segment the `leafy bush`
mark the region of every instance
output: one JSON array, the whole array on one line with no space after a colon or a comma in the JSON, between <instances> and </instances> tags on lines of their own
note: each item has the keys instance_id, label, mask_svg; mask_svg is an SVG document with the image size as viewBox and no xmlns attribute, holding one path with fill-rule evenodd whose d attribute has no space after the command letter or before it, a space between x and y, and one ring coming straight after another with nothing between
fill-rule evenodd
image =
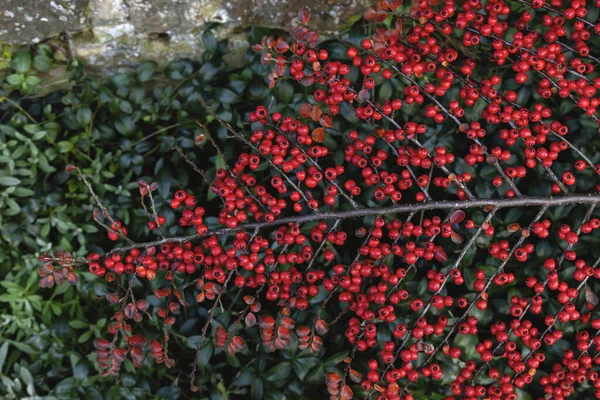
<instances>
[{"instance_id":1,"label":"leafy bush","mask_svg":"<svg viewBox=\"0 0 600 400\"><path fill-rule=\"evenodd\" d=\"M77 60L63 61L60 52L42 44L32 51L22 50L15 52L0 95L0 148L0 185L4 193L0 198L0 267L3 292L0 296L0 337L4 343L0 355L1 372L6 374L0 387L0 396L19 398L26 395L50 393L60 398L70 398L78 390L86 390L80 396L111 392L116 397L142 398L161 389L139 374L129 376L120 389L109 382L100 381L88 357L92 349L90 338L98 336L107 325L106 307L98 307L94 313L84 306L107 294L106 285L84 274L77 291L64 287L52 294L37 293L36 259L40 254L53 248L60 248L78 255L85 254L86 248L97 249L108 244L108 239L99 235L90 207L80 208L81 202L87 198L84 184L69 179L64 169L70 162L85 166L84 170L100 195L111 202L109 210L121 220L138 225L147 217L138 211L139 203L130 191L137 188L137 180L153 176L159 184L159 193L167 196L172 187L191 184L189 171L178 171L180 156L171 148L178 146L186 151L192 147L199 130L197 122L206 123L204 113L199 112L194 92L223 93L222 98L229 98L234 88L236 97L218 107L220 115L231 122L241 120L244 106L232 107L244 98L258 99L267 95L267 84L256 79L265 70L251 51L246 57L249 68L234 71L222 58L229 53L226 40L217 42L208 30L203 37L212 44L201 63L183 60L173 63L166 71L156 71L152 62L141 65L131 72L115 75L108 81L102 77L88 76ZM68 89L45 94L49 87L55 86L55 75L68 77ZM38 77L36 85L16 85L15 75ZM163 391L178 393L168 383ZM29 387L31 374L35 385ZM144 228L135 234L145 235ZM7 382L8 375L16 379Z\"/></svg>"},{"instance_id":2,"label":"leafy bush","mask_svg":"<svg viewBox=\"0 0 600 400\"><path fill-rule=\"evenodd\" d=\"M77 199L96 211L94 218L119 245L93 247L87 257L55 250L41 255L40 285L48 288L65 279L81 288L98 288L93 275L101 277L107 325L91 328L77 322L71 327L95 334L96 366L102 374L120 377L119 391L170 391L172 396L276 398L324 397L351 398L563 398L589 392L600 384L595 371L600 320L597 315L598 237L598 161L596 75L594 70L598 9L575 0L567 7L523 0L518 2L415 2L411 7L384 0L366 11L364 20L340 38L311 30L308 11L301 10L288 39L266 35L254 48L257 62L220 82L206 63L198 70L177 65L166 73L171 79L202 74L197 86L176 86L189 108L166 104L178 117L161 122L190 130L187 144L172 142L150 154L164 150L171 161L132 175L128 198L141 196L142 210L126 220L116 192L102 189L103 179L90 177L84 161L72 162L65 167L94 192ZM85 122L82 127L108 120L100 136L123 141L136 130L130 90L119 94L132 78L113 81L118 100L94 86L75 99L99 96L89 112L68 101L64 120ZM135 148L120 169L148 162ZM119 118L100 119L95 112L106 109ZM259 76L267 76L274 97L269 97ZM166 187L160 174L173 174L178 178ZM150 129L140 143L155 142ZM163 141L172 140L173 134L161 132Z\"/></svg>"}]
</instances>

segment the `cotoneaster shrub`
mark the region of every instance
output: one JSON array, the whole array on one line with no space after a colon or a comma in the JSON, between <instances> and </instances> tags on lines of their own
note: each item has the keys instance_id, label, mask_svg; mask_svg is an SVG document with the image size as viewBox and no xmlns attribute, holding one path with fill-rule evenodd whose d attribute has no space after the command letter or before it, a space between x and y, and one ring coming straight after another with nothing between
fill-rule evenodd
<instances>
[{"instance_id":1,"label":"cotoneaster shrub","mask_svg":"<svg viewBox=\"0 0 600 400\"><path fill-rule=\"evenodd\" d=\"M319 356L330 348L347 350L336 365L321 366L324 398L410 399L424 395L473 399L561 398L600 395L597 369L600 319L596 311L600 255L594 244L598 243L598 158L596 154L600 79L595 71L599 5L579 1L417 2L410 4L382 0L365 12L371 35L359 43L311 29L308 9L301 9L288 37L266 37L254 47L270 70L268 78L274 91L282 85L313 97L295 110L276 111L273 102L257 105L242 128L232 125L213 110L222 99L196 94L211 123L202 125L196 143L210 143L220 165L212 175L207 155L175 148L185 162L180 168L192 168L211 188L211 197L181 188L172 194L169 207L179 213L176 221L165 219L166 209L157 208L157 183L139 180L140 201L156 240L134 241L127 225L112 217L78 166L67 165L67 172L76 172L88 187L96 219L116 246L81 260L59 250L41 256L40 287L77 282L79 269L86 268L115 288L105 298L116 308L106 334L94 340L98 365L105 375L118 376L124 362L140 367L153 363L169 368L185 364L191 373L174 379L194 392L212 390L197 372L201 359L254 360L263 353L291 351ZM176 358L169 346L189 319L199 334L194 353ZM291 362L270 374L272 382L285 381L295 365ZM197 303L208 303L208 312L191 317L186 312ZM260 399L263 388L253 382L251 397ZM324 36L336 44L331 51L320 46ZM225 141L213 135L216 125L227 132ZM220 204L218 212L210 214L212 198Z\"/></svg>"}]
</instances>

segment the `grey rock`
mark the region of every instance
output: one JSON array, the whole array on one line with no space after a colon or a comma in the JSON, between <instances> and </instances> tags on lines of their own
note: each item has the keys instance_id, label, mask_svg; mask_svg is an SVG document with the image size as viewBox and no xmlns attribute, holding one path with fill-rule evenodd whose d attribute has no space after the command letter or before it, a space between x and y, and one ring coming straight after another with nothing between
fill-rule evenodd
<instances>
[{"instance_id":1,"label":"grey rock","mask_svg":"<svg viewBox=\"0 0 600 400\"><path fill-rule=\"evenodd\" d=\"M309 0L0 0L3 6L0 12L0 41L12 44L36 43L66 31L70 51L93 70L101 70L130 66L145 61L155 61L162 67L176 58L198 58L203 52L201 33L202 26L209 22L221 23L215 32L218 39L235 37L239 29L253 24L284 28L289 28L300 7L307 6L311 9L312 22L317 28L333 30L345 25L351 16L360 13L371 0L329 0L321 3ZM237 51L248 44L236 37L235 47Z\"/></svg>"},{"instance_id":2,"label":"grey rock","mask_svg":"<svg viewBox=\"0 0 600 400\"><path fill-rule=\"evenodd\" d=\"M37 43L65 31L75 32L86 28L87 22L86 12L89 0L1 0L0 15L0 41L15 44Z\"/></svg>"},{"instance_id":3,"label":"grey rock","mask_svg":"<svg viewBox=\"0 0 600 400\"><path fill-rule=\"evenodd\" d=\"M368 5L372 5L375 1L369 0L329 0L325 1L305 0L233 0L222 2L230 18L243 26L253 24L280 27L289 27L292 21L297 15L299 8L308 7L311 12L311 25L323 30L335 30L345 25L350 17L357 14L361 14Z\"/></svg>"}]
</instances>

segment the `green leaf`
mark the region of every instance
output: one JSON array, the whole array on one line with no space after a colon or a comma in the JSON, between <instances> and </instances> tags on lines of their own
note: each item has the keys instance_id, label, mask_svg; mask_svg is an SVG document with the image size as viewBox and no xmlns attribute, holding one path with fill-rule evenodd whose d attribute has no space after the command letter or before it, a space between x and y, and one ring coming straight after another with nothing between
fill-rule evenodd
<instances>
[{"instance_id":1,"label":"green leaf","mask_svg":"<svg viewBox=\"0 0 600 400\"><path fill-rule=\"evenodd\" d=\"M26 73L30 69L31 65L31 56L29 52L25 51L20 51L16 53L11 62L11 66L18 72L22 74Z\"/></svg>"},{"instance_id":2,"label":"green leaf","mask_svg":"<svg viewBox=\"0 0 600 400\"><path fill-rule=\"evenodd\" d=\"M74 379L70 377L65 379L60 382L54 387L54 391L58 396L63 398L65 397L69 398L74 385Z\"/></svg>"},{"instance_id":3,"label":"green leaf","mask_svg":"<svg viewBox=\"0 0 600 400\"><path fill-rule=\"evenodd\" d=\"M121 111L127 114L131 114L133 111L133 109L130 103L126 101L122 101L119 103L119 107Z\"/></svg>"},{"instance_id":4,"label":"green leaf","mask_svg":"<svg viewBox=\"0 0 600 400\"><path fill-rule=\"evenodd\" d=\"M69 322L69 326L75 329L80 329L88 327L88 324L82 321L78 320L73 320Z\"/></svg>"},{"instance_id":5,"label":"green leaf","mask_svg":"<svg viewBox=\"0 0 600 400\"><path fill-rule=\"evenodd\" d=\"M253 382L253 383L251 387L251 399L254 400L262 400L263 398L264 388L264 384L262 380L263 379L258 379Z\"/></svg>"},{"instance_id":6,"label":"green leaf","mask_svg":"<svg viewBox=\"0 0 600 400\"><path fill-rule=\"evenodd\" d=\"M6 342L1 346L0 347L0 375L1 375L4 364L7 357L9 344L10 343Z\"/></svg>"},{"instance_id":7,"label":"green leaf","mask_svg":"<svg viewBox=\"0 0 600 400\"><path fill-rule=\"evenodd\" d=\"M181 388L174 386L169 386L167 387L163 387L159 390L156 393L159 399L172 400L170 399L175 400L180 398L181 394Z\"/></svg>"},{"instance_id":8,"label":"green leaf","mask_svg":"<svg viewBox=\"0 0 600 400\"><path fill-rule=\"evenodd\" d=\"M286 81L281 81L274 87L274 92L277 98L283 103L287 105L291 102L294 95L294 90L293 86L290 82Z\"/></svg>"},{"instance_id":9,"label":"green leaf","mask_svg":"<svg viewBox=\"0 0 600 400\"><path fill-rule=\"evenodd\" d=\"M292 362L292 366L296 374L301 381L303 381L310 370L312 363L314 366L313 360L317 360L312 357L295 357Z\"/></svg>"},{"instance_id":10,"label":"green leaf","mask_svg":"<svg viewBox=\"0 0 600 400\"><path fill-rule=\"evenodd\" d=\"M226 88L222 88L218 93L217 99L222 103L227 104L231 104L239 101L239 97L236 93L229 89Z\"/></svg>"},{"instance_id":11,"label":"green leaf","mask_svg":"<svg viewBox=\"0 0 600 400\"><path fill-rule=\"evenodd\" d=\"M89 369L85 361L81 360L73 367L73 375L75 379L82 381L86 379L87 378Z\"/></svg>"},{"instance_id":12,"label":"green leaf","mask_svg":"<svg viewBox=\"0 0 600 400\"><path fill-rule=\"evenodd\" d=\"M213 345L210 343L205 344L207 345L202 346L202 347L199 354L198 362L200 367L204 367L209 365L209 362L211 357L213 353Z\"/></svg>"},{"instance_id":13,"label":"green leaf","mask_svg":"<svg viewBox=\"0 0 600 400\"><path fill-rule=\"evenodd\" d=\"M83 343L87 342L90 338L92 334L92 331L88 331L84 333L78 338L78 343Z\"/></svg>"},{"instance_id":14,"label":"green leaf","mask_svg":"<svg viewBox=\"0 0 600 400\"><path fill-rule=\"evenodd\" d=\"M24 367L21 367L20 372L20 377L23 382L27 385L28 385L33 382L33 377L28 369Z\"/></svg>"},{"instance_id":15,"label":"green leaf","mask_svg":"<svg viewBox=\"0 0 600 400\"><path fill-rule=\"evenodd\" d=\"M151 78L155 71L156 65L152 62L146 62L139 65L136 69L137 77L139 82L145 82L149 80Z\"/></svg>"},{"instance_id":16,"label":"green leaf","mask_svg":"<svg viewBox=\"0 0 600 400\"><path fill-rule=\"evenodd\" d=\"M282 385L289 376L291 369L291 365L289 361L285 361L273 367L266 373L262 376L265 381L269 382L274 383L278 386Z\"/></svg>"},{"instance_id":17,"label":"green leaf","mask_svg":"<svg viewBox=\"0 0 600 400\"><path fill-rule=\"evenodd\" d=\"M77 110L76 117L77 122L80 126L81 127L85 127L89 125L92 119L92 114L91 110L87 107L82 107Z\"/></svg>"},{"instance_id":18,"label":"green leaf","mask_svg":"<svg viewBox=\"0 0 600 400\"><path fill-rule=\"evenodd\" d=\"M217 48L217 41L214 35L211 30L207 30L203 32L202 37L206 50L209 53L215 53L215 52Z\"/></svg>"},{"instance_id":19,"label":"green leaf","mask_svg":"<svg viewBox=\"0 0 600 400\"><path fill-rule=\"evenodd\" d=\"M38 55L34 57L33 62L34 68L40 72L48 72L52 67L52 59L44 55Z\"/></svg>"},{"instance_id":20,"label":"green leaf","mask_svg":"<svg viewBox=\"0 0 600 400\"><path fill-rule=\"evenodd\" d=\"M14 86L20 86L24 80L24 76L23 75L15 74L10 74L6 79L8 83Z\"/></svg>"},{"instance_id":21,"label":"green leaf","mask_svg":"<svg viewBox=\"0 0 600 400\"><path fill-rule=\"evenodd\" d=\"M390 82L386 81L380 86L378 91L378 95L380 102L384 100L389 100L392 96L392 86Z\"/></svg>"},{"instance_id":22,"label":"green leaf","mask_svg":"<svg viewBox=\"0 0 600 400\"><path fill-rule=\"evenodd\" d=\"M123 116L114 121L115 127L119 133L120 133L127 136L131 134L135 131L136 127L136 126L133 120L130 116Z\"/></svg>"},{"instance_id":23,"label":"green leaf","mask_svg":"<svg viewBox=\"0 0 600 400\"><path fill-rule=\"evenodd\" d=\"M34 75L29 75L25 80L26 85L35 86L41 83L41 79L38 77Z\"/></svg>"},{"instance_id":24,"label":"green leaf","mask_svg":"<svg viewBox=\"0 0 600 400\"><path fill-rule=\"evenodd\" d=\"M226 164L221 154L217 154L215 162L215 165L216 169L224 169L226 166Z\"/></svg>"},{"instance_id":25,"label":"green leaf","mask_svg":"<svg viewBox=\"0 0 600 400\"><path fill-rule=\"evenodd\" d=\"M323 367L329 367L334 366L340 363L347 357L349 352L347 351L343 351L335 354L324 362Z\"/></svg>"},{"instance_id":26,"label":"green leaf","mask_svg":"<svg viewBox=\"0 0 600 400\"><path fill-rule=\"evenodd\" d=\"M58 142L57 145L59 152L63 153L67 153L74 149L74 144L68 141L60 141L62 142Z\"/></svg>"},{"instance_id":27,"label":"green leaf","mask_svg":"<svg viewBox=\"0 0 600 400\"><path fill-rule=\"evenodd\" d=\"M0 185L7 186L15 186L20 184L21 182L21 180L17 178L9 176L0 176Z\"/></svg>"}]
</instances>

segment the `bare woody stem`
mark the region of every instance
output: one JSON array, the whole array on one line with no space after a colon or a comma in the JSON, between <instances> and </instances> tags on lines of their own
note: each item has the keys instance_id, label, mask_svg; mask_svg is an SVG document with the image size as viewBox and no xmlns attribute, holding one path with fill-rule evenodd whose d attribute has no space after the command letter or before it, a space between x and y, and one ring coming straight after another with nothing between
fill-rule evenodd
<instances>
[{"instance_id":1,"label":"bare woody stem","mask_svg":"<svg viewBox=\"0 0 600 400\"><path fill-rule=\"evenodd\" d=\"M76 166L76 170L80 178L84 183L87 187L92 197L102 212L103 216L109 220L111 224L116 225L116 221L112 217L106 208L101 201L99 197L95 192L91 184L87 179L84 173ZM135 245L136 244L119 229L113 231L117 234L117 235L125 240L131 245ZM109 232L114 230L109 228L104 224L102 224L94 215L94 220L99 224L103 226Z\"/></svg>"},{"instance_id":2,"label":"bare woody stem","mask_svg":"<svg viewBox=\"0 0 600 400\"><path fill-rule=\"evenodd\" d=\"M252 223L240 224L236 229L222 228L213 230L204 235L195 234L191 235L167 238L159 240L132 244L128 246L112 249L107 255L130 250L136 248L143 248L176 242L180 243L214 235L222 235L241 230L247 230L260 229L292 223L296 224L310 222L334 219L345 219L369 216L388 215L432 210L482 208L487 207L502 208L536 206L555 206L575 204L600 204L600 194L577 194L557 197L524 197L508 199L479 199L460 201L433 201L421 203L405 204L380 208L363 208L355 210L328 212L316 214L286 217L269 222Z\"/></svg>"}]
</instances>

